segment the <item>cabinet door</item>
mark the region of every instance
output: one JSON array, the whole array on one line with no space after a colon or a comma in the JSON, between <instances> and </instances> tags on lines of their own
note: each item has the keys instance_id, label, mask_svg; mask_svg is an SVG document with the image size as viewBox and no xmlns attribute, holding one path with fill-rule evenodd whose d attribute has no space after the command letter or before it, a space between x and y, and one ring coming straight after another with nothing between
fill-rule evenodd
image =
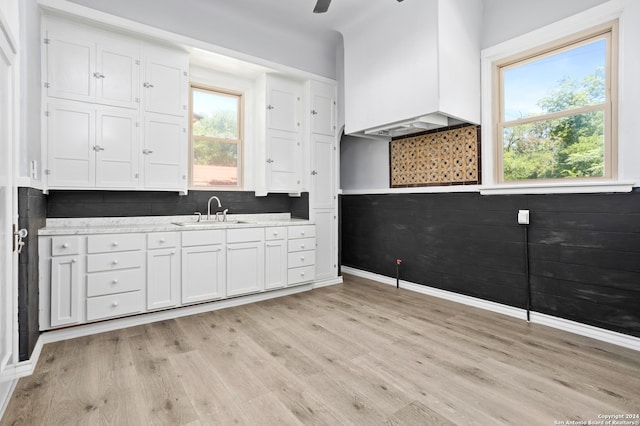
<instances>
[{"instance_id":1,"label":"cabinet door","mask_svg":"<svg viewBox=\"0 0 640 426\"><path fill-rule=\"evenodd\" d=\"M187 137L185 120L181 118L164 116L157 114L147 114L145 118L144 135L144 149L142 150L144 167L144 180L146 188L173 189L179 189L186 188L186 171Z\"/></svg>"},{"instance_id":2,"label":"cabinet door","mask_svg":"<svg viewBox=\"0 0 640 426\"><path fill-rule=\"evenodd\" d=\"M275 240L265 242L265 289L274 289L284 287L287 282L287 244L286 240Z\"/></svg>"},{"instance_id":3,"label":"cabinet door","mask_svg":"<svg viewBox=\"0 0 640 426\"><path fill-rule=\"evenodd\" d=\"M336 201L336 190L335 186L336 163L335 142L333 137L313 134L311 135L312 149L312 159L311 157L312 169L310 179L311 182L310 203L311 208L334 208Z\"/></svg>"},{"instance_id":4,"label":"cabinet door","mask_svg":"<svg viewBox=\"0 0 640 426\"><path fill-rule=\"evenodd\" d=\"M334 136L336 128L335 123L335 89L333 86L318 82L312 81L310 86L311 90L310 98L311 110L311 132L313 133Z\"/></svg>"},{"instance_id":5,"label":"cabinet door","mask_svg":"<svg viewBox=\"0 0 640 426\"><path fill-rule=\"evenodd\" d=\"M96 186L112 188L132 188L137 186L138 178L138 138L137 115L135 111L116 109L100 109L97 114L96 157Z\"/></svg>"},{"instance_id":6,"label":"cabinet door","mask_svg":"<svg viewBox=\"0 0 640 426\"><path fill-rule=\"evenodd\" d=\"M97 57L96 102L109 105L137 109L139 98L139 47L135 41L128 42L115 39L101 42L97 45L96 52Z\"/></svg>"},{"instance_id":7,"label":"cabinet door","mask_svg":"<svg viewBox=\"0 0 640 426\"><path fill-rule=\"evenodd\" d=\"M298 134L276 131L270 131L267 140L267 164L266 168L267 178L267 187L270 192L295 192L299 191L301 179L300 170L301 156L300 138Z\"/></svg>"},{"instance_id":8,"label":"cabinet door","mask_svg":"<svg viewBox=\"0 0 640 426\"><path fill-rule=\"evenodd\" d=\"M227 245L227 296L236 296L260 291L264 290L264 242L249 242L247 243L236 243Z\"/></svg>"},{"instance_id":9,"label":"cabinet door","mask_svg":"<svg viewBox=\"0 0 640 426\"><path fill-rule=\"evenodd\" d=\"M295 82L278 78L270 75L267 80L267 128L270 129L296 133L301 131L300 113L301 103L301 86Z\"/></svg>"},{"instance_id":10,"label":"cabinet door","mask_svg":"<svg viewBox=\"0 0 640 426\"><path fill-rule=\"evenodd\" d=\"M71 30L66 31L60 28L49 29L47 33L46 55L46 69L47 75L45 81L46 92L47 96L83 101L94 101L96 81L94 73L96 51L94 40L82 31L75 33Z\"/></svg>"},{"instance_id":11,"label":"cabinet door","mask_svg":"<svg viewBox=\"0 0 640 426\"><path fill-rule=\"evenodd\" d=\"M316 224L317 235L316 236L316 246L315 263L316 279L325 279L332 278L337 276L337 222L335 210L331 209L314 209L312 212L312 218Z\"/></svg>"},{"instance_id":12,"label":"cabinet door","mask_svg":"<svg viewBox=\"0 0 640 426\"><path fill-rule=\"evenodd\" d=\"M177 306L180 302L180 278L178 257L175 249L157 249L147 251L147 309L156 309Z\"/></svg>"},{"instance_id":13,"label":"cabinet door","mask_svg":"<svg viewBox=\"0 0 640 426\"><path fill-rule=\"evenodd\" d=\"M75 324L80 322L80 314L79 271L77 258L73 257L57 257L51 259L51 327Z\"/></svg>"},{"instance_id":14,"label":"cabinet door","mask_svg":"<svg viewBox=\"0 0 640 426\"><path fill-rule=\"evenodd\" d=\"M144 110L150 112L180 116L187 116L188 66L188 58L185 53L150 45L145 45L145 73L143 84Z\"/></svg>"},{"instance_id":15,"label":"cabinet door","mask_svg":"<svg viewBox=\"0 0 640 426\"><path fill-rule=\"evenodd\" d=\"M203 246L183 248L181 261L182 265L182 304L199 302L221 298L225 296L225 252L222 245L214 245L210 246Z\"/></svg>"},{"instance_id":16,"label":"cabinet door","mask_svg":"<svg viewBox=\"0 0 640 426\"><path fill-rule=\"evenodd\" d=\"M83 104L69 102L48 104L47 133L47 167L45 171L48 175L48 185L55 187L95 187L95 110Z\"/></svg>"}]
</instances>

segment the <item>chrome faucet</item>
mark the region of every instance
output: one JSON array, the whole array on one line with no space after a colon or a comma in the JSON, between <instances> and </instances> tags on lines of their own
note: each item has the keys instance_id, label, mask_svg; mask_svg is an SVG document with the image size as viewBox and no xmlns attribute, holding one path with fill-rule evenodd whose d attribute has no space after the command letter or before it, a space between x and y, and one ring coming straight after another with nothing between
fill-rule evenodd
<instances>
[{"instance_id":1,"label":"chrome faucet","mask_svg":"<svg viewBox=\"0 0 640 426\"><path fill-rule=\"evenodd\" d=\"M207 206L207 220L211 220L211 202L213 199L217 200L218 208L222 208L222 206L220 200L217 196L211 196L208 201Z\"/></svg>"}]
</instances>

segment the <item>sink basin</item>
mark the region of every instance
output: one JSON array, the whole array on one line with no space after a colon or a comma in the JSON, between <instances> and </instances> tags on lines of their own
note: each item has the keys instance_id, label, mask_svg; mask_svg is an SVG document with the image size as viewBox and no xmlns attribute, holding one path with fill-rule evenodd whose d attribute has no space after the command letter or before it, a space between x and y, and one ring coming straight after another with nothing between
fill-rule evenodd
<instances>
[{"instance_id":1,"label":"sink basin","mask_svg":"<svg viewBox=\"0 0 640 426\"><path fill-rule=\"evenodd\" d=\"M217 221L185 222L173 222L174 225L182 226L187 227L194 227L217 226L223 226L227 225L236 224L247 223L247 222L236 220L230 220L228 221L222 221L224 222Z\"/></svg>"}]
</instances>

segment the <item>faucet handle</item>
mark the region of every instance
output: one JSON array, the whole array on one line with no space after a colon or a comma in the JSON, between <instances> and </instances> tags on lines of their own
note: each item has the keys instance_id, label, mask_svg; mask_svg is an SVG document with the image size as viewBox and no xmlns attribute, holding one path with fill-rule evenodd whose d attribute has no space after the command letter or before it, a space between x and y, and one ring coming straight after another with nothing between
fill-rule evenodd
<instances>
[{"instance_id":1,"label":"faucet handle","mask_svg":"<svg viewBox=\"0 0 640 426\"><path fill-rule=\"evenodd\" d=\"M227 217L228 209L227 207L226 209L224 209L222 213L223 217L223 222L226 222L227 221Z\"/></svg>"},{"instance_id":2,"label":"faucet handle","mask_svg":"<svg viewBox=\"0 0 640 426\"><path fill-rule=\"evenodd\" d=\"M196 215L197 215L197 222L201 222L202 214L202 213L197 211L193 213Z\"/></svg>"}]
</instances>

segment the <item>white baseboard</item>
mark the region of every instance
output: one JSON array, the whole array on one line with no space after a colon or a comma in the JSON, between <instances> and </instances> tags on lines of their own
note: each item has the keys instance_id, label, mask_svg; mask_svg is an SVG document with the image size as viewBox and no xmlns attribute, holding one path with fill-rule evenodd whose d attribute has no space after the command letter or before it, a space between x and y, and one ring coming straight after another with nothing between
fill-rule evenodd
<instances>
[{"instance_id":1,"label":"white baseboard","mask_svg":"<svg viewBox=\"0 0 640 426\"><path fill-rule=\"evenodd\" d=\"M635 350L640 351L640 338L556 317L532 311L530 315L530 322L547 326ZM464 304L521 319L526 320L526 310L448 291L400 280L399 284L400 288ZM396 286L396 279L382 275L345 266L341 266L343 272L385 284Z\"/></svg>"},{"instance_id":2,"label":"white baseboard","mask_svg":"<svg viewBox=\"0 0 640 426\"><path fill-rule=\"evenodd\" d=\"M342 276L338 276L333 278L314 282L313 287L314 289L333 285L342 284L343 282Z\"/></svg>"},{"instance_id":3,"label":"white baseboard","mask_svg":"<svg viewBox=\"0 0 640 426\"><path fill-rule=\"evenodd\" d=\"M18 381L17 379L6 382L0 382L0 421L4 414L9 403Z\"/></svg>"}]
</instances>

